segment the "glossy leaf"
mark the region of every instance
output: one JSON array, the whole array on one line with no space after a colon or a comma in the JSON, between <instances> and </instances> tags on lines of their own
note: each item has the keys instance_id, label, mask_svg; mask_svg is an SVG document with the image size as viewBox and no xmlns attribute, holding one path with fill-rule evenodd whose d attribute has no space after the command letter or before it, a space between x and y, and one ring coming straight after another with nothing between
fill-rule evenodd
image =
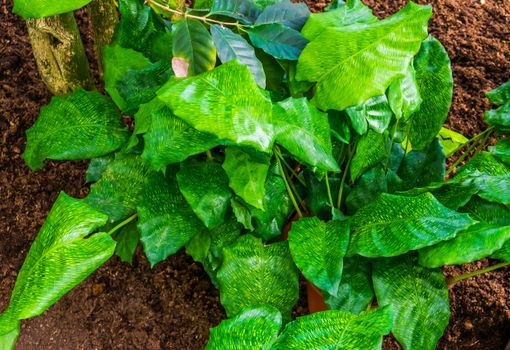
<instances>
[{"instance_id":1,"label":"glossy leaf","mask_svg":"<svg viewBox=\"0 0 510 350\"><path fill-rule=\"evenodd\" d=\"M275 350L286 350L297 349L302 350L325 349L338 349L369 350L381 349L382 341L382 337L390 332L392 325L392 317L390 308L380 308L356 315L348 312L333 310L315 313L310 315L299 317L294 321L287 325L280 336L271 348Z\"/></svg>"},{"instance_id":2,"label":"glossy leaf","mask_svg":"<svg viewBox=\"0 0 510 350\"><path fill-rule=\"evenodd\" d=\"M486 200L507 205L510 205L510 173L505 175L491 176L482 176L475 179L475 185L478 190L478 196Z\"/></svg>"},{"instance_id":3,"label":"glossy leaf","mask_svg":"<svg viewBox=\"0 0 510 350\"><path fill-rule=\"evenodd\" d=\"M215 67L216 59L216 48L209 32L200 21L192 19L183 19L173 25L173 54L174 58L182 58L189 66L186 76L193 76L211 70Z\"/></svg>"},{"instance_id":4,"label":"glossy leaf","mask_svg":"<svg viewBox=\"0 0 510 350\"><path fill-rule=\"evenodd\" d=\"M370 130L366 135L362 136L358 142L356 149L356 153L353 158L350 169L350 175L352 180L354 181L364 172L383 160L387 157L386 144L387 137L383 134L376 133L375 131Z\"/></svg>"},{"instance_id":5,"label":"glossy leaf","mask_svg":"<svg viewBox=\"0 0 510 350\"><path fill-rule=\"evenodd\" d=\"M278 23L282 24L299 32L311 14L305 3L292 3L287 0L284 1L278 2L264 9L255 22L256 25Z\"/></svg>"},{"instance_id":6,"label":"glossy leaf","mask_svg":"<svg viewBox=\"0 0 510 350\"><path fill-rule=\"evenodd\" d=\"M297 79L317 82L316 94L313 101L319 108L324 110L333 109L342 110L347 107L359 105L372 97L382 95L395 78L404 76L413 57L418 51L423 40L427 34L427 23L432 13L430 6L420 6L410 2L406 7L391 17L381 21L362 25L354 25L338 28L327 28L310 43L306 47L299 59L298 64Z\"/></svg>"},{"instance_id":7,"label":"glossy leaf","mask_svg":"<svg viewBox=\"0 0 510 350\"><path fill-rule=\"evenodd\" d=\"M491 153L505 164L510 165L510 138L505 138L507 139L502 139L497 142L495 146L491 149Z\"/></svg>"},{"instance_id":8,"label":"glossy leaf","mask_svg":"<svg viewBox=\"0 0 510 350\"><path fill-rule=\"evenodd\" d=\"M166 176L161 173L153 173L148 179L143 189L137 209L139 215L138 226L141 241L146 255L151 265L152 266L174 254L181 248L196 234L205 228L201 221L197 218L181 193L179 189L175 175L168 172Z\"/></svg>"},{"instance_id":9,"label":"glossy leaf","mask_svg":"<svg viewBox=\"0 0 510 350\"><path fill-rule=\"evenodd\" d=\"M381 165L375 167L363 174L357 183L353 186L346 199L346 202L348 213L355 213L360 208L368 204L377 198L379 194L388 192L388 185L385 172L383 166Z\"/></svg>"},{"instance_id":10,"label":"glossy leaf","mask_svg":"<svg viewBox=\"0 0 510 350\"><path fill-rule=\"evenodd\" d=\"M229 181L229 185L234 191L238 195L249 204L259 209L263 209L265 190L265 182L269 166L269 158L263 154L256 154L252 152L248 152L238 147L228 147L225 151L225 160L223 164L223 168L228 176Z\"/></svg>"},{"instance_id":11,"label":"glossy leaf","mask_svg":"<svg viewBox=\"0 0 510 350\"><path fill-rule=\"evenodd\" d=\"M339 172L339 167L332 154L332 149L329 122L327 114L319 111L305 98L296 99L290 98L273 105L273 122L275 130L275 140L300 161L315 168L328 171Z\"/></svg>"},{"instance_id":12,"label":"glossy leaf","mask_svg":"<svg viewBox=\"0 0 510 350\"><path fill-rule=\"evenodd\" d=\"M24 19L49 17L73 11L85 6L93 0L78 0L58 1L36 0L15 0L12 12L24 18Z\"/></svg>"},{"instance_id":13,"label":"glossy leaf","mask_svg":"<svg viewBox=\"0 0 510 350\"><path fill-rule=\"evenodd\" d=\"M491 176L505 175L510 173L510 167L499 161L495 156L488 152L482 152L475 155L465 164L461 167L457 169L457 176L463 176L475 173L476 174L482 173Z\"/></svg>"},{"instance_id":14,"label":"glossy leaf","mask_svg":"<svg viewBox=\"0 0 510 350\"><path fill-rule=\"evenodd\" d=\"M421 94L420 94L414 66L411 64L408 68L404 77L396 79L390 86L387 93L388 95L389 104L397 119L403 118L407 121L411 115L412 115L420 109L422 102Z\"/></svg>"},{"instance_id":15,"label":"glossy leaf","mask_svg":"<svg viewBox=\"0 0 510 350\"><path fill-rule=\"evenodd\" d=\"M267 305L254 307L241 310L236 316L230 319L222 321L218 326L211 329L209 340L205 349L208 350L222 350L226 349L233 350L243 350L247 349L260 350L268 349L269 347L277 337L282 324L282 317L279 311L274 307Z\"/></svg>"},{"instance_id":16,"label":"glossy leaf","mask_svg":"<svg viewBox=\"0 0 510 350\"><path fill-rule=\"evenodd\" d=\"M473 196L473 198L464 206L459 210L467 213L475 220L491 224L502 226L510 226L510 208L504 205L487 201L477 196Z\"/></svg>"},{"instance_id":17,"label":"glossy leaf","mask_svg":"<svg viewBox=\"0 0 510 350\"><path fill-rule=\"evenodd\" d=\"M105 155L121 147L128 140L129 132L123 123L117 110L111 100L97 92L88 92L80 88L69 95L53 97L49 105L42 108L38 120L27 132L27 145L23 157L32 170L41 169L44 165L43 161L47 158L58 160L68 160L87 159Z\"/></svg>"},{"instance_id":18,"label":"glossy leaf","mask_svg":"<svg viewBox=\"0 0 510 350\"><path fill-rule=\"evenodd\" d=\"M216 45L218 56L223 64L236 58L239 63L247 65L259 87L264 88L266 87L266 77L263 66L256 56L254 48L241 36L233 32L229 28L216 25L212 25L210 29L215 47Z\"/></svg>"},{"instance_id":19,"label":"glossy leaf","mask_svg":"<svg viewBox=\"0 0 510 350\"><path fill-rule=\"evenodd\" d=\"M309 41L305 38L296 30L279 23L273 23L271 24L263 24L257 25L248 31L249 37L253 45L263 50L263 51L277 59L288 60L297 60L302 51Z\"/></svg>"},{"instance_id":20,"label":"glossy leaf","mask_svg":"<svg viewBox=\"0 0 510 350\"><path fill-rule=\"evenodd\" d=\"M468 139L461 134L448 129L443 127L439 132L438 137L443 147L447 158L451 156L458 148L460 146L464 144L469 141Z\"/></svg>"},{"instance_id":21,"label":"glossy leaf","mask_svg":"<svg viewBox=\"0 0 510 350\"><path fill-rule=\"evenodd\" d=\"M182 79L171 79L158 93L160 99L168 105L174 114L198 130L216 135L219 139L236 144L250 146L267 153L272 147L273 130L269 122L271 114L271 103L259 89L246 65L239 64L234 60L222 65L212 71L202 74L198 77L193 77Z\"/></svg>"},{"instance_id":22,"label":"glossy leaf","mask_svg":"<svg viewBox=\"0 0 510 350\"><path fill-rule=\"evenodd\" d=\"M381 194L378 199L358 210L351 219L351 240L348 255L357 254L368 257L395 256L441 242L455 237L458 231L473 223L468 215L454 212L441 204L428 192L415 197L409 197L386 194Z\"/></svg>"},{"instance_id":23,"label":"glossy leaf","mask_svg":"<svg viewBox=\"0 0 510 350\"><path fill-rule=\"evenodd\" d=\"M245 308L265 304L273 306L281 312L284 320L289 320L292 308L298 299L299 283L298 272L292 260L287 242L281 242L265 245L258 239L250 235L243 235L236 242L223 250L224 259L217 276L220 286L220 293L221 301L229 317L232 317Z\"/></svg>"},{"instance_id":24,"label":"glossy leaf","mask_svg":"<svg viewBox=\"0 0 510 350\"><path fill-rule=\"evenodd\" d=\"M100 179L102 175L106 170L108 166L115 158L114 154L110 154L105 156L97 158L91 159L88 167L86 173L86 183L96 182Z\"/></svg>"},{"instance_id":25,"label":"glossy leaf","mask_svg":"<svg viewBox=\"0 0 510 350\"><path fill-rule=\"evenodd\" d=\"M133 221L119 230L116 236L117 246L116 244L115 254L119 257L121 261L127 263L132 264L132 260L137 248L140 237L136 224L137 223Z\"/></svg>"},{"instance_id":26,"label":"glossy leaf","mask_svg":"<svg viewBox=\"0 0 510 350\"><path fill-rule=\"evenodd\" d=\"M451 103L453 94L453 81L451 63L446 50L438 40L431 36L424 41L420 50L413 63L416 74L416 79L422 100L421 108L410 119L410 127L408 137L414 149L421 150L428 146L440 131L447 117Z\"/></svg>"},{"instance_id":27,"label":"glossy leaf","mask_svg":"<svg viewBox=\"0 0 510 350\"><path fill-rule=\"evenodd\" d=\"M505 261L506 262L510 262L510 240L507 240L504 244L501 249L495 252L491 257L491 258Z\"/></svg>"},{"instance_id":28,"label":"glossy leaf","mask_svg":"<svg viewBox=\"0 0 510 350\"><path fill-rule=\"evenodd\" d=\"M254 23L256 19L260 13L260 9L250 0L214 0L210 13L212 15L218 15L230 17L234 18L238 20L242 23L247 24Z\"/></svg>"},{"instance_id":29,"label":"glossy leaf","mask_svg":"<svg viewBox=\"0 0 510 350\"><path fill-rule=\"evenodd\" d=\"M355 107L351 107L346 110L347 113L351 119L354 129L361 135L366 134L366 126L364 125L370 126L371 129L379 133L382 133L386 131L390 123L393 116L393 113L388 103L387 96L384 95L371 98L363 104Z\"/></svg>"},{"instance_id":30,"label":"glossy leaf","mask_svg":"<svg viewBox=\"0 0 510 350\"><path fill-rule=\"evenodd\" d=\"M294 261L307 280L325 292L335 295L337 294L342 276L343 262L343 257L346 253L349 242L349 226L346 222L332 221L326 223L315 217L303 218L298 221L292 223L292 227L288 236L289 245Z\"/></svg>"},{"instance_id":31,"label":"glossy leaf","mask_svg":"<svg viewBox=\"0 0 510 350\"><path fill-rule=\"evenodd\" d=\"M435 349L438 341L448 324L450 316L450 309L448 299L448 291L441 269L428 269L418 265L417 259L410 255L400 257L376 260L373 265L373 276L374 288L379 305L384 306L389 305L393 311L393 322L392 333L404 349Z\"/></svg>"},{"instance_id":32,"label":"glossy leaf","mask_svg":"<svg viewBox=\"0 0 510 350\"><path fill-rule=\"evenodd\" d=\"M510 101L510 80L502 85L486 93L486 95L491 103L495 104L496 105L502 105L509 101Z\"/></svg>"},{"instance_id":33,"label":"glossy leaf","mask_svg":"<svg viewBox=\"0 0 510 350\"><path fill-rule=\"evenodd\" d=\"M484 119L488 124L504 131L508 131L510 127L510 101L496 109L487 111L484 114Z\"/></svg>"},{"instance_id":34,"label":"glossy leaf","mask_svg":"<svg viewBox=\"0 0 510 350\"><path fill-rule=\"evenodd\" d=\"M190 158L182 163L177 174L177 180L180 190L198 218L200 218L207 228L211 229L223 222L233 194L229 188L229 178L219 163L212 161L202 161L196 158Z\"/></svg>"}]
</instances>

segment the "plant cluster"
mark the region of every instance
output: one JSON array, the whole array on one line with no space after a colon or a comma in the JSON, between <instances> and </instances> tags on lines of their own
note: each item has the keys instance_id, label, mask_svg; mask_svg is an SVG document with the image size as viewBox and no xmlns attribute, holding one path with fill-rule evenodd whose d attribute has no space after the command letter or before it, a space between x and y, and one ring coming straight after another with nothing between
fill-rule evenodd
<instances>
[{"instance_id":1,"label":"plant cluster","mask_svg":"<svg viewBox=\"0 0 510 350\"><path fill-rule=\"evenodd\" d=\"M510 263L510 141L503 137L489 151L484 151L490 137L510 133L510 82L486 95L498 108L485 113L489 128L470 140L443 127L451 104L453 84L450 60L440 41L427 34L427 26L433 8L410 3L393 16L380 20L358 0L332 3L323 14L311 14L305 5L276 0L196 0L191 10L173 2L119 0L120 19L112 44L103 49L104 86L109 96L79 88L67 95L54 97L28 131L24 160L34 171L43 167L45 159L66 160L91 159L86 178L91 185L89 196L77 200L61 192L32 246L17 279L9 306L0 317L0 349L14 347L21 320L39 315L115 254L130 263L139 241L153 266L185 247L187 253L202 265L218 288L228 319L212 329L207 349L381 349L382 337L391 332L404 349L434 349L450 318L448 287L457 281ZM291 311L298 299L300 273L321 291L330 310L292 319ZM15 11L26 17L40 17L74 10L90 1L16 1ZM487 257L504 261L485 270L445 280L440 266L467 263ZM134 131L127 128L120 115L134 117ZM457 153L457 161L447 170L446 158ZM287 240L281 238L285 227L291 224ZM458 167L473 152L471 160Z\"/></svg>"}]
</instances>

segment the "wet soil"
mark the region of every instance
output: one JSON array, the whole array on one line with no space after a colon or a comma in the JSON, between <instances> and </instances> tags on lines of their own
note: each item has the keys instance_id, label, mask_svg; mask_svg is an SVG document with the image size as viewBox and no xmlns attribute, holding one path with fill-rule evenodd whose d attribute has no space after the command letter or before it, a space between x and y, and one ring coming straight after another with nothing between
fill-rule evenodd
<instances>
[{"instance_id":1,"label":"wet soil","mask_svg":"<svg viewBox=\"0 0 510 350\"><path fill-rule=\"evenodd\" d=\"M140 250L131 266L122 263L115 257L41 316L24 322L17 349L150 349L202 349L207 340L209 328L218 324L225 316L217 292L200 266L182 252L151 269ZM12 0L1 0L0 10L0 311L6 307L17 274L32 242L59 192L63 191L75 197L83 197L89 192L84 180L85 162L48 162L43 170L33 174L24 164L21 156L25 143L25 130L33 124L40 109L51 97L38 75L23 20L11 14ZM470 137L484 128L481 112L490 106L482 94L510 78L510 5L506 0L485 0L484 4L471 0L442 0L434 3L435 15L431 22L431 32L443 42L452 59L455 81L455 94L448 125ZM450 292L452 308L451 322L438 348L498 350L504 349L510 335L510 268L459 283ZM378 16L385 16L394 12L404 4L403 0L384 1L366 0ZM78 16L89 58L93 62L87 16L81 11ZM460 267L450 267L445 270L446 275L455 275L487 265L487 260ZM304 314L308 310L303 292L295 314ZM384 349L399 349L398 345L389 337L385 342ZM317 2L309 5L321 10L327 3Z\"/></svg>"}]
</instances>

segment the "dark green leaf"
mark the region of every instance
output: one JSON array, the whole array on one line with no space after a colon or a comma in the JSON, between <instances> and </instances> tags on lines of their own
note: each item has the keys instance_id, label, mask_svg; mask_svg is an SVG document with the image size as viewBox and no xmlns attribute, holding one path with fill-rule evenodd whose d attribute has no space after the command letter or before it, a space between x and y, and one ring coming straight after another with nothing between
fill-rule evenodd
<instances>
[{"instance_id":1,"label":"dark green leaf","mask_svg":"<svg viewBox=\"0 0 510 350\"><path fill-rule=\"evenodd\" d=\"M510 101L497 109L493 110L486 111L484 114L484 119L488 124L504 131L508 131L510 127Z\"/></svg>"},{"instance_id":2,"label":"dark green leaf","mask_svg":"<svg viewBox=\"0 0 510 350\"><path fill-rule=\"evenodd\" d=\"M46 158L58 160L67 160L88 159L105 155L119 148L127 141L129 133L122 121L119 114L111 100L97 92L88 92L80 88L69 95L53 97L49 105L42 108L39 118L33 126L27 130L27 145L23 157L32 170L42 169Z\"/></svg>"},{"instance_id":3,"label":"dark green leaf","mask_svg":"<svg viewBox=\"0 0 510 350\"><path fill-rule=\"evenodd\" d=\"M388 192L388 186L385 172L383 166L381 165L375 167L363 174L357 183L353 186L346 199L346 203L349 213L355 213L360 208L368 204L377 198L380 193Z\"/></svg>"},{"instance_id":4,"label":"dark green leaf","mask_svg":"<svg viewBox=\"0 0 510 350\"><path fill-rule=\"evenodd\" d=\"M256 19L260 13L260 8L259 10L252 1L248 0L214 0L210 13L212 15L218 15L230 17L234 18L245 24L249 24L254 23Z\"/></svg>"},{"instance_id":5,"label":"dark green leaf","mask_svg":"<svg viewBox=\"0 0 510 350\"><path fill-rule=\"evenodd\" d=\"M296 30L299 32L311 14L305 3L292 3L288 0L284 0L268 7L257 17L255 24L258 25L264 24L279 23Z\"/></svg>"},{"instance_id":6,"label":"dark green leaf","mask_svg":"<svg viewBox=\"0 0 510 350\"><path fill-rule=\"evenodd\" d=\"M437 343L449 322L450 312L448 297L448 291L441 269L429 269L419 266L416 258L410 255L388 259L379 259L373 265L373 276L374 288L379 305L383 306L390 305L393 311L393 324L392 333L404 349L432 350L436 348Z\"/></svg>"},{"instance_id":7,"label":"dark green leaf","mask_svg":"<svg viewBox=\"0 0 510 350\"><path fill-rule=\"evenodd\" d=\"M405 76L401 78L396 79L390 86L387 93L388 95L389 104L397 119L401 119L402 117L407 121L409 117L419 110L421 106L422 100L418 87L415 69L412 63L408 68Z\"/></svg>"},{"instance_id":8,"label":"dark green leaf","mask_svg":"<svg viewBox=\"0 0 510 350\"><path fill-rule=\"evenodd\" d=\"M325 178L319 179L312 173L309 171L305 171L305 176L307 187L306 196L307 194L306 200L307 206L313 215L318 217L323 220L329 220L331 217L331 212L332 208L329 201L326 182ZM328 179L330 186L330 191L332 195L333 204L336 204L338 200L338 196L340 185L340 178L336 177L332 177ZM344 193L348 192L344 187Z\"/></svg>"},{"instance_id":9,"label":"dark green leaf","mask_svg":"<svg viewBox=\"0 0 510 350\"><path fill-rule=\"evenodd\" d=\"M507 240L501 249L495 252L491 257L491 258L505 261L506 262L510 262L510 240Z\"/></svg>"},{"instance_id":10,"label":"dark green leaf","mask_svg":"<svg viewBox=\"0 0 510 350\"><path fill-rule=\"evenodd\" d=\"M254 46L260 48L267 53L277 59L288 60L297 60L302 51L308 42L298 31L279 23L273 23L271 24L265 24L257 25L248 31L249 38Z\"/></svg>"},{"instance_id":11,"label":"dark green leaf","mask_svg":"<svg viewBox=\"0 0 510 350\"><path fill-rule=\"evenodd\" d=\"M510 80L497 88L486 93L486 95L489 99L491 103L498 105L502 105L509 101L510 101Z\"/></svg>"},{"instance_id":12,"label":"dark green leaf","mask_svg":"<svg viewBox=\"0 0 510 350\"><path fill-rule=\"evenodd\" d=\"M468 213L475 220L491 224L502 226L510 226L510 209L504 205L487 201L475 195L465 206L460 209L460 211Z\"/></svg>"},{"instance_id":13,"label":"dark green leaf","mask_svg":"<svg viewBox=\"0 0 510 350\"><path fill-rule=\"evenodd\" d=\"M488 152L482 152L475 155L471 160L461 167L457 169L458 176L463 176L475 173L481 173L486 174L490 176L505 175L510 173L510 167L501 162L494 156Z\"/></svg>"},{"instance_id":14,"label":"dark green leaf","mask_svg":"<svg viewBox=\"0 0 510 350\"><path fill-rule=\"evenodd\" d=\"M101 157L92 159L90 162L86 172L86 183L96 182L100 179L102 175L106 170L108 166L115 158L114 153Z\"/></svg>"},{"instance_id":15,"label":"dark green leaf","mask_svg":"<svg viewBox=\"0 0 510 350\"><path fill-rule=\"evenodd\" d=\"M90 3L93 0L76 0L58 1L36 0L15 0L13 10L14 13L21 16L25 19L34 18L40 18L53 16L73 11L78 9Z\"/></svg>"},{"instance_id":16,"label":"dark green leaf","mask_svg":"<svg viewBox=\"0 0 510 350\"><path fill-rule=\"evenodd\" d=\"M339 141L343 143L348 144L351 138L351 132L347 118L348 118L345 113L332 110L328 111L328 118L330 127L330 131L331 135ZM366 127L366 120L365 125Z\"/></svg>"},{"instance_id":17,"label":"dark green leaf","mask_svg":"<svg viewBox=\"0 0 510 350\"><path fill-rule=\"evenodd\" d=\"M140 235L137 228L136 223L134 221L125 226L121 229L116 236L117 246L116 244L115 254L124 262L131 264L134 255L139 241Z\"/></svg>"},{"instance_id":18,"label":"dark green leaf","mask_svg":"<svg viewBox=\"0 0 510 350\"><path fill-rule=\"evenodd\" d=\"M353 158L350 169L350 175L352 180L354 181L364 172L383 160L387 157L386 144L387 137L383 134L380 134L374 131L370 130L367 134L361 137L356 148L356 153Z\"/></svg>"},{"instance_id":19,"label":"dark green leaf","mask_svg":"<svg viewBox=\"0 0 510 350\"><path fill-rule=\"evenodd\" d=\"M491 153L505 164L510 165L510 138L505 138L507 139L502 139L497 142L495 146L491 149Z\"/></svg>"}]
</instances>

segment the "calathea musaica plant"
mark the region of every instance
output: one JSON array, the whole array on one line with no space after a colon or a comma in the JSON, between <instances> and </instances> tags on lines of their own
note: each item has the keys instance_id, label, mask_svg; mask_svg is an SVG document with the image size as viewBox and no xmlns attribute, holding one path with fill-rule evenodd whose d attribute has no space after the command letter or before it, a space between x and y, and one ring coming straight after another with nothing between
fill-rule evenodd
<instances>
[{"instance_id":1,"label":"calathea musaica plant","mask_svg":"<svg viewBox=\"0 0 510 350\"><path fill-rule=\"evenodd\" d=\"M130 262L139 241L152 266L182 249L202 264L219 290L228 319L212 329L207 349L381 349L382 337L391 332L404 349L434 349L449 321L448 286L465 278L510 264L510 141L501 137L495 146L484 151L490 137L508 135L510 128L510 82L487 94L497 108L484 114L489 128L470 140L443 127L451 103L453 84L450 60L441 43L426 32L433 8L410 3L393 16L379 20L358 0L332 3L322 14L311 14L305 5L276 0L197 0L189 10L174 2L119 0L120 19L112 44L102 49L106 95L80 88L67 95L54 97L28 132L24 160L34 171L41 168L45 159L66 160L91 159L86 181L92 183L88 197L76 200L61 192L33 244L19 273L9 306L0 317L0 348L14 347L21 320L39 315L113 255ZM298 299L300 273L321 291L330 310L291 320L291 311ZM17 0L16 12L26 16L51 15L76 9L89 1L40 2L26 14L27 1ZM486 257L502 260L489 268L444 280L440 266L466 263ZM125 127L120 115L134 117L134 132ZM287 241L282 239L282 229L293 219ZM445 159L455 153L458 160L447 170ZM458 167L474 151L471 161Z\"/></svg>"}]
</instances>

